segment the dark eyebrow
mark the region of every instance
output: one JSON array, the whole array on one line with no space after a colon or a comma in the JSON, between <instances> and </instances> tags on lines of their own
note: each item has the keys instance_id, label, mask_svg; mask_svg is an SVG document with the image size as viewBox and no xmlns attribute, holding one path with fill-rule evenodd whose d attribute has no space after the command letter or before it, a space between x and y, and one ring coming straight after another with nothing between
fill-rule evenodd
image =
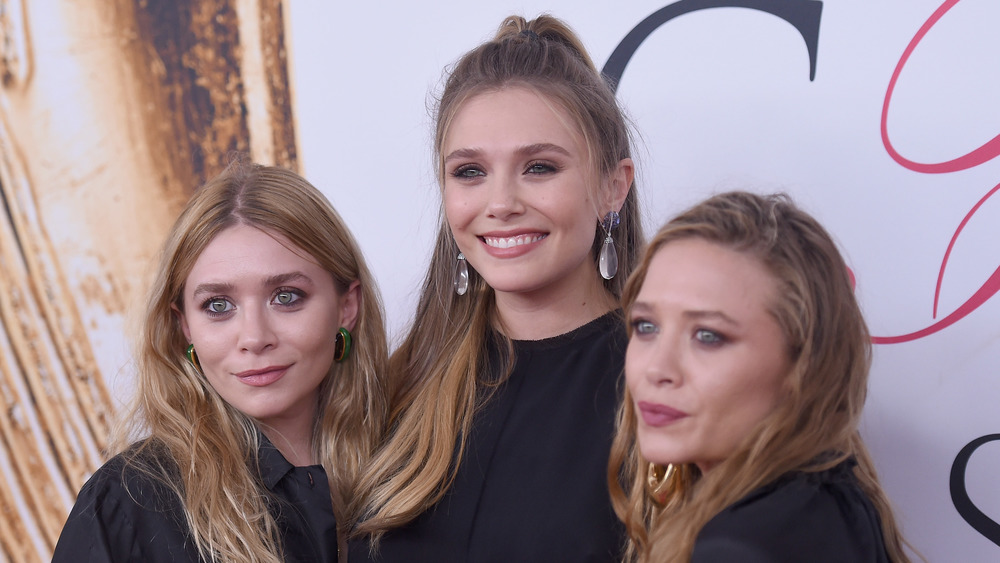
<instances>
[{"instance_id":1,"label":"dark eyebrow","mask_svg":"<svg viewBox=\"0 0 1000 563\"><path fill-rule=\"evenodd\" d=\"M271 276L265 279L261 284L262 287L271 287L285 284L296 281L301 282L312 283L312 280L302 272L295 271ZM214 295L232 293L236 287L233 284L224 282L218 283L209 282L196 286L191 296L196 300L200 295L205 294Z\"/></svg>"},{"instance_id":2,"label":"dark eyebrow","mask_svg":"<svg viewBox=\"0 0 1000 563\"><path fill-rule=\"evenodd\" d=\"M543 152L555 152L567 156L571 156L568 150L559 145L551 143L534 143L536 144L526 145L515 150L516 154L523 157L530 156ZM474 148L463 148L458 149L447 155L444 159L445 163L457 159L473 159L482 155L482 149Z\"/></svg>"},{"instance_id":3,"label":"dark eyebrow","mask_svg":"<svg viewBox=\"0 0 1000 563\"><path fill-rule=\"evenodd\" d=\"M234 285L227 283L204 283L195 287L191 297L197 299L200 294L223 294L232 292Z\"/></svg>"},{"instance_id":4,"label":"dark eyebrow","mask_svg":"<svg viewBox=\"0 0 1000 563\"><path fill-rule=\"evenodd\" d=\"M464 148L462 149L457 149L445 157L443 161L446 163L455 159L471 159L481 155L482 151L480 149L470 148Z\"/></svg>"},{"instance_id":5,"label":"dark eyebrow","mask_svg":"<svg viewBox=\"0 0 1000 563\"><path fill-rule=\"evenodd\" d=\"M529 156L543 152L556 152L566 156L571 156L568 150L559 145L548 143L535 143L537 144L528 145L520 148L516 151L518 155Z\"/></svg>"},{"instance_id":6,"label":"dark eyebrow","mask_svg":"<svg viewBox=\"0 0 1000 563\"><path fill-rule=\"evenodd\" d=\"M295 281L311 283L313 280L301 272L296 271L272 276L264 280L262 286L267 287L281 285Z\"/></svg>"}]
</instances>

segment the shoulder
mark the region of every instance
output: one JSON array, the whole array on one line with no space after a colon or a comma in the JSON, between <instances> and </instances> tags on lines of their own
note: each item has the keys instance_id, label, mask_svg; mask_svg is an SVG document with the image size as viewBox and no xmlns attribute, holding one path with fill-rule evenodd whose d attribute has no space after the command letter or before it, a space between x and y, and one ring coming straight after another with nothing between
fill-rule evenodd
<instances>
[{"instance_id":1,"label":"shoulder","mask_svg":"<svg viewBox=\"0 0 1000 563\"><path fill-rule=\"evenodd\" d=\"M82 488L77 500L77 505L83 504L83 508L92 506L99 511L107 506L114 505L134 506L135 510L148 510L160 512L180 507L179 499L165 476L176 472L172 460L167 453L147 447L139 450L134 446L127 451L117 455L100 467Z\"/></svg>"},{"instance_id":2,"label":"shoulder","mask_svg":"<svg viewBox=\"0 0 1000 563\"><path fill-rule=\"evenodd\" d=\"M812 473L795 472L787 474L776 481L751 493L710 520L698 535L692 560L698 562L737 560L752 562L770 562L807 560L829 562L884 561L885 554L878 517L870 501L860 488L853 475L852 463L847 462L827 471Z\"/></svg>"},{"instance_id":3,"label":"shoulder","mask_svg":"<svg viewBox=\"0 0 1000 563\"><path fill-rule=\"evenodd\" d=\"M185 559L182 555L190 552L186 523L180 498L167 482L149 470L158 467L169 467L168 462L158 454L145 451L137 455L131 450L114 457L98 469L82 488L60 535L52 561L127 561L137 557L152 560L162 557ZM154 556L148 555L148 550L156 549L159 553Z\"/></svg>"}]
</instances>

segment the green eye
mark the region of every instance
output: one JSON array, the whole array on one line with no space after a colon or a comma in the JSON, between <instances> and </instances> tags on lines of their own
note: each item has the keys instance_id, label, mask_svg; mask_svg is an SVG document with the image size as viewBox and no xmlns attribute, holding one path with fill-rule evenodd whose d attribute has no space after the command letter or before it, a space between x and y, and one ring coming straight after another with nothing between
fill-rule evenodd
<instances>
[{"instance_id":1,"label":"green eye","mask_svg":"<svg viewBox=\"0 0 1000 563\"><path fill-rule=\"evenodd\" d=\"M277 290L272 299L272 303L278 306L285 307L301 305L299 302L303 297L301 291L293 289Z\"/></svg>"},{"instance_id":2,"label":"green eye","mask_svg":"<svg viewBox=\"0 0 1000 563\"><path fill-rule=\"evenodd\" d=\"M213 313L222 313L226 312L230 310L230 306L229 302L223 299L213 299L208 304L208 310Z\"/></svg>"}]
</instances>

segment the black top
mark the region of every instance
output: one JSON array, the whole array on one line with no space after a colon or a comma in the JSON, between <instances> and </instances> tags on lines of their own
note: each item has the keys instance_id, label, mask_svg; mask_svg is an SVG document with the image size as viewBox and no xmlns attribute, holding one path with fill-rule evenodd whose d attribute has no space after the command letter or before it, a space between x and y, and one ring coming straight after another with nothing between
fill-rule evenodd
<instances>
[{"instance_id":1,"label":"black top","mask_svg":"<svg viewBox=\"0 0 1000 563\"><path fill-rule=\"evenodd\" d=\"M55 549L53 562L115 562L136 561L151 562L200 561L183 514L179 497L160 481L125 463L125 459L121 454L106 462L84 485L63 529ZM263 483L272 494L271 511L277 521L285 554L285 562L337 561L336 526L327 478L323 466L294 467L263 437L258 459ZM157 458L153 463L174 462Z\"/></svg>"},{"instance_id":2,"label":"black top","mask_svg":"<svg viewBox=\"0 0 1000 563\"><path fill-rule=\"evenodd\" d=\"M853 472L854 461L848 460L826 471L813 473L793 472L751 493L710 520L697 536L691 563L709 563L738 561L746 563L777 563L781 562L842 563L888 562L879 517L867 495L861 490Z\"/></svg>"},{"instance_id":3,"label":"black top","mask_svg":"<svg viewBox=\"0 0 1000 563\"><path fill-rule=\"evenodd\" d=\"M455 481L441 501L406 526L389 531L379 544L378 562L555 562L620 561L625 531L612 510L607 483L607 470L627 338L619 313L611 313L566 334L541 341L514 341L515 365L508 379L494 391L477 415ZM370 560L366 538L350 543L350 563Z\"/></svg>"}]
</instances>

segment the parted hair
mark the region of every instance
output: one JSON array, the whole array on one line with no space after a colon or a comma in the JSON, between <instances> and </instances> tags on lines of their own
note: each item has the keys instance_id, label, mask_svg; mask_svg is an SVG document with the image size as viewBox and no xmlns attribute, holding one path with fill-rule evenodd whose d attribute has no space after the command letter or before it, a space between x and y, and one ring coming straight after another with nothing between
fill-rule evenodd
<instances>
[{"instance_id":1,"label":"parted hair","mask_svg":"<svg viewBox=\"0 0 1000 563\"><path fill-rule=\"evenodd\" d=\"M355 533L371 537L373 549L382 533L410 521L441 499L456 475L477 405L483 396L484 384L476 379L484 373L486 344L491 340L503 351L500 365L488 366L492 373L508 374L511 362L511 343L499 330L493 289L470 267L470 287L464 296L456 295L453 286L458 249L442 210L438 235L411 328L390 359L392 398L390 412L391 434L377 455L362 487L368 514ZM450 70L436 108L435 165L441 185L445 176L442 151L453 119L469 98L514 87L528 89L567 114L584 141L592 168L590 191L605 189L621 160L632 156L629 126L611 90L574 33L563 21L544 15L531 21L514 15L504 20L493 39L466 53ZM636 261L642 243L641 220L634 185L630 187L614 237L620 265L616 278L603 282L606 290L617 299ZM595 264L592 275L598 276L597 257L604 235L596 218L608 210L595 210L594 239L591 254Z\"/></svg>"},{"instance_id":2,"label":"parted hair","mask_svg":"<svg viewBox=\"0 0 1000 563\"><path fill-rule=\"evenodd\" d=\"M785 194L764 196L743 192L729 192L709 198L668 222L654 237L626 285L622 300L627 316L644 282L652 259L661 248L677 240L701 239L756 258L770 272L777 284L776 301L769 306L784 335L792 365L785 382L786 398L754 428L731 456L702 476L696 467L687 468L695 477L692 485L672 490L663 509L654 504L644 488L648 461L642 457L636 442L636 412L627 388L619 413L618 428L609 465L609 483L615 508L629 535L627 561L689 561L698 533L711 518L752 491L792 471L819 472L853 457L857 462L853 472L879 514L887 550L892 561L908 561L890 504L879 484L871 458L857 430L866 395L871 356L871 339L855 296L849 271L832 238L813 217L796 207Z\"/></svg>"},{"instance_id":3,"label":"parted hair","mask_svg":"<svg viewBox=\"0 0 1000 563\"><path fill-rule=\"evenodd\" d=\"M384 428L387 406L384 373L388 355L380 296L355 240L328 200L301 176L287 169L257 165L237 159L226 171L196 190L172 228L163 247L136 348L137 393L112 448L125 456L126 464L159 479L180 497L193 540L202 558L208 561L283 561L277 525L267 508L272 500L259 475L256 458L261 435L255 421L225 402L204 377L185 357L186 340L175 310L183 310L182 296L186 278L203 250L221 232L239 223L284 236L331 274L338 292L345 292L354 280L360 282L359 311L354 329L353 347L344 362L333 363L320 388L317 420L313 429L314 455L326 469L339 528L350 529L357 514L354 487ZM130 446L128 442L137 437L146 438Z\"/></svg>"}]
</instances>

